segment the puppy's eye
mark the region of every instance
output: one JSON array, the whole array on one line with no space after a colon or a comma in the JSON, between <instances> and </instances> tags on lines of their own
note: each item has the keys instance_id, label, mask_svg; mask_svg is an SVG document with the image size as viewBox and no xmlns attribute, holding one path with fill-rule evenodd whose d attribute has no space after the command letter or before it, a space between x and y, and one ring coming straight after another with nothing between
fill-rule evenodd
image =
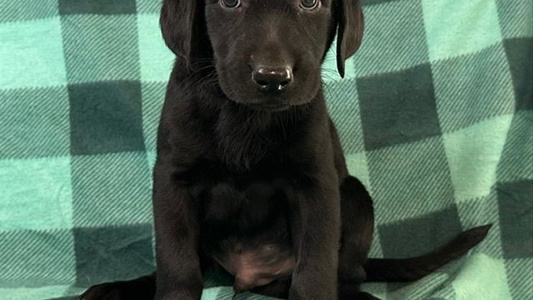
<instances>
[{"instance_id":1,"label":"puppy's eye","mask_svg":"<svg viewBox=\"0 0 533 300\"><path fill-rule=\"evenodd\" d=\"M313 10L319 7L320 3L320 0L300 0L300 7L305 10Z\"/></svg>"},{"instance_id":2,"label":"puppy's eye","mask_svg":"<svg viewBox=\"0 0 533 300\"><path fill-rule=\"evenodd\" d=\"M241 1L239 0L220 0L219 2L223 7L230 8L237 8L241 6Z\"/></svg>"}]
</instances>

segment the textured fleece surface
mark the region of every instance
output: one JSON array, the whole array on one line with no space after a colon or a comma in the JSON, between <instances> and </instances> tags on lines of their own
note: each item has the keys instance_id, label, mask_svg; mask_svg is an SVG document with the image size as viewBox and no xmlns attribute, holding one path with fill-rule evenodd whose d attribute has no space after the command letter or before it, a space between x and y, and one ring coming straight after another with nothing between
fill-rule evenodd
<instances>
[{"instance_id":1,"label":"textured fleece surface","mask_svg":"<svg viewBox=\"0 0 533 300\"><path fill-rule=\"evenodd\" d=\"M365 0L366 32L361 50L347 62L347 76L341 80L335 72L334 56L329 56L323 71L330 112L339 130L351 172L365 183L375 200L377 228L371 256L402 257L420 254L446 241L464 229L488 223L495 223L486 240L463 258L444 267L436 273L414 283L365 284L363 288L384 299L401 300L437 299L442 300L533 300L533 117L532 72L533 20L530 0ZM76 295L89 285L111 280L132 278L153 271L154 259L151 207L151 169L154 163L155 131L173 59L162 40L158 26L159 0L0 0L0 299L13 300L66 298ZM208 276L204 300L231 299L230 280ZM236 299L264 299L247 293Z\"/></svg>"}]
</instances>

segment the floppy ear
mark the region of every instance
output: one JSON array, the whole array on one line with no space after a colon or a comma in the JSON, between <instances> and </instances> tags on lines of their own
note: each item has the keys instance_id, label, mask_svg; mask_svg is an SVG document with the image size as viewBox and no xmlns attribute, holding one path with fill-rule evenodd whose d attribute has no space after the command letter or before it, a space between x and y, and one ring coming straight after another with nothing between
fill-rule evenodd
<instances>
[{"instance_id":1,"label":"floppy ear","mask_svg":"<svg viewBox=\"0 0 533 300\"><path fill-rule=\"evenodd\" d=\"M344 77L345 71L345 60L351 56L357 51L361 44L364 28L364 19L360 3L360 0L338 0L336 7L336 16L338 25L337 48L337 65L338 71L341 77Z\"/></svg>"},{"instance_id":2,"label":"floppy ear","mask_svg":"<svg viewBox=\"0 0 533 300\"><path fill-rule=\"evenodd\" d=\"M201 47L200 44L205 38L206 34L204 18L204 0L164 0L162 7L160 18L160 24L163 37L167 46L178 56L186 61L188 66L190 67L194 58L198 56Z\"/></svg>"}]
</instances>

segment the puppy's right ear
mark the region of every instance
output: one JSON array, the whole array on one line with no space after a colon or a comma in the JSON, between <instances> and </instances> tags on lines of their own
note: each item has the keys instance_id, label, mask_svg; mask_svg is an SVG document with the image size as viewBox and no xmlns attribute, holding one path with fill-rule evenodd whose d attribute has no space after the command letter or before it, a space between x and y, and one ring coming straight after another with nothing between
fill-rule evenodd
<instances>
[{"instance_id":1,"label":"puppy's right ear","mask_svg":"<svg viewBox=\"0 0 533 300\"><path fill-rule=\"evenodd\" d=\"M178 56L186 61L188 66L191 67L193 59L199 55L200 44L206 34L204 20L204 0L164 0L162 7L160 18L160 24L163 37L167 46Z\"/></svg>"}]
</instances>

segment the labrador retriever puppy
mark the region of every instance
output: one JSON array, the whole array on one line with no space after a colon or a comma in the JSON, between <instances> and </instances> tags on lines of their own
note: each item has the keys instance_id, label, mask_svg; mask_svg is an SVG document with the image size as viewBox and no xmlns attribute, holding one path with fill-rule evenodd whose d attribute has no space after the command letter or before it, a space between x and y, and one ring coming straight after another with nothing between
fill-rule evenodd
<instances>
[{"instance_id":1,"label":"labrador retriever puppy","mask_svg":"<svg viewBox=\"0 0 533 300\"><path fill-rule=\"evenodd\" d=\"M89 289L80 299L118 299L200 300L203 286L202 276L209 268L218 267L235 276L235 293L247 291L296 300L378 299L358 290L359 284L365 281L406 281L419 279L463 254L485 237L488 227L479 227L463 233L442 248L424 256L410 259L367 259L374 229L374 216L371 198L362 184L348 173L336 129L328 115L321 82L321 65L336 35L336 57L339 74L344 75L344 62L360 47L363 30L363 16L359 0L164 0L160 21L163 35L167 45L178 57L170 78L158 133L158 150L154 176L153 208L155 225L157 269L155 273L135 280L102 284Z\"/></svg>"}]
</instances>

